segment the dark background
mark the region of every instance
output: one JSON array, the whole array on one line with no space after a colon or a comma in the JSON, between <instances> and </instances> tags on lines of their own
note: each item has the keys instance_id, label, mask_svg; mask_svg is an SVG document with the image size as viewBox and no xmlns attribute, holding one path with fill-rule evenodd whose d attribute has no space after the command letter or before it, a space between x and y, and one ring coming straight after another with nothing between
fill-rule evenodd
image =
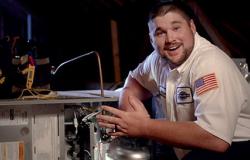
<instances>
[{"instance_id":1,"label":"dark background","mask_svg":"<svg viewBox=\"0 0 250 160\"><path fill-rule=\"evenodd\" d=\"M152 50L147 33L147 12L151 5L157 1L153 0L73 0L69 1L49 0L0 0L0 39L7 35L14 36L18 35L27 38L27 29L26 19L29 12L32 16L32 40L38 44L39 54L50 57L50 65L57 66L62 62L87 52L94 50L99 52L101 57L105 84L110 84L115 83L112 51L111 32L110 20L115 20L118 26L118 30L121 76L122 81L125 79L129 71L135 68ZM211 25L219 31L215 33L223 37L223 41L229 52L228 54L233 58L247 58L247 62L249 63L248 57L250 44L249 40L250 32L249 33L250 23L249 8L245 0L232 1L222 0L196 0L195 2L201 9L209 20ZM53 79L58 90L82 89L87 88L82 81L91 82L98 82L98 74L97 63L94 57L89 57L65 66ZM208 33L201 29L203 35L211 39Z\"/></svg>"}]
</instances>

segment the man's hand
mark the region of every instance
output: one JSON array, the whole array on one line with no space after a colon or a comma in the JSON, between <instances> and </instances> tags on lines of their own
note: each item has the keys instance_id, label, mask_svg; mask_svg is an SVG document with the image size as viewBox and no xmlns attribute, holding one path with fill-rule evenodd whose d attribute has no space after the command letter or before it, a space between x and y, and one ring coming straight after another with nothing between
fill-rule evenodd
<instances>
[{"instance_id":1,"label":"man's hand","mask_svg":"<svg viewBox=\"0 0 250 160\"><path fill-rule=\"evenodd\" d=\"M129 98L129 102L133 109L133 111L123 111L112 107L106 106L102 106L102 109L111 113L114 116L102 115L98 115L97 118L98 122L101 128L102 127L110 128L112 129L117 128L117 131L115 132L110 133L110 135L115 136L128 136L137 137L145 135L147 124L147 120L151 118L150 117L142 102L141 101L134 97L130 96Z\"/></svg>"}]
</instances>

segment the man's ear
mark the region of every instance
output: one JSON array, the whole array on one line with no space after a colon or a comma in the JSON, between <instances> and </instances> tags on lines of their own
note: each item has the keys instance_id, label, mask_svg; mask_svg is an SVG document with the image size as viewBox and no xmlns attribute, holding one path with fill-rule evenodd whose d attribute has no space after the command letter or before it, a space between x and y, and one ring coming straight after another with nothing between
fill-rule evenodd
<instances>
[{"instance_id":1,"label":"man's ear","mask_svg":"<svg viewBox=\"0 0 250 160\"><path fill-rule=\"evenodd\" d=\"M151 44L154 49L156 49L155 41L152 33L149 33L149 36Z\"/></svg>"},{"instance_id":2,"label":"man's ear","mask_svg":"<svg viewBox=\"0 0 250 160\"><path fill-rule=\"evenodd\" d=\"M154 24L151 19L149 22L148 20L148 25L149 35L150 41L153 48L156 49L155 39L154 34L153 32L155 27L154 28Z\"/></svg>"},{"instance_id":3,"label":"man's ear","mask_svg":"<svg viewBox=\"0 0 250 160\"><path fill-rule=\"evenodd\" d=\"M192 18L190 21L190 26L193 33L194 35L196 32L196 27L194 22Z\"/></svg>"}]
</instances>

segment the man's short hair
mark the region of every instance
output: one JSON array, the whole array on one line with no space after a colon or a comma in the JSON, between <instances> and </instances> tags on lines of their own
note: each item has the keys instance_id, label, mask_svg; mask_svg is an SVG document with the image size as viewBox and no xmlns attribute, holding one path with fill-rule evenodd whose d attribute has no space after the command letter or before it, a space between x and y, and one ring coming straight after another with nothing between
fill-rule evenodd
<instances>
[{"instance_id":1,"label":"man's short hair","mask_svg":"<svg viewBox=\"0 0 250 160\"><path fill-rule=\"evenodd\" d=\"M158 16L162 16L166 14L171 11L177 11L182 14L183 17L188 20L193 19L195 18L194 14L192 10L186 3L179 0L169 0L167 1L161 1L155 4L151 9L149 13L149 21L153 19Z\"/></svg>"}]
</instances>

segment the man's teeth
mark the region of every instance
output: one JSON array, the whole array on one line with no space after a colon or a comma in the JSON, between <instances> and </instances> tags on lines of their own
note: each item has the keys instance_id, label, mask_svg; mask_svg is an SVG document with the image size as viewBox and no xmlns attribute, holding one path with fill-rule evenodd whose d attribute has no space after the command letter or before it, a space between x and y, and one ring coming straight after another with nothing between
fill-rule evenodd
<instances>
[{"instance_id":1,"label":"man's teeth","mask_svg":"<svg viewBox=\"0 0 250 160\"><path fill-rule=\"evenodd\" d=\"M170 50L174 50L178 48L178 46L175 46L167 48Z\"/></svg>"}]
</instances>

